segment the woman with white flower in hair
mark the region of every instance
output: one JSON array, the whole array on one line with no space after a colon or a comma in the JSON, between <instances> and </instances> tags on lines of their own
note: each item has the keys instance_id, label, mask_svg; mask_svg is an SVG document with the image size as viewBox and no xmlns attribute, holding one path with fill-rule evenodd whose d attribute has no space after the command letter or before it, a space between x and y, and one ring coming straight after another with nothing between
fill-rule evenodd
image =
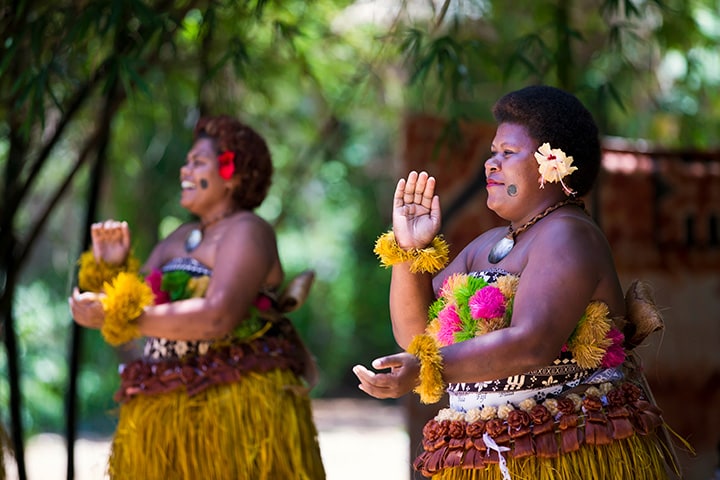
<instances>
[{"instance_id":1,"label":"woman with white flower in hair","mask_svg":"<svg viewBox=\"0 0 720 480\"><path fill-rule=\"evenodd\" d=\"M424 403L435 403L448 391L450 404L424 426L422 451L413 463L416 469L432 479L489 479L664 478L676 468L671 446L665 441L664 421L634 361L632 350L650 332L662 327L661 319L643 282L631 285L627 306L606 237L585 210L581 198L591 190L600 168L601 153L597 127L589 111L571 94L550 86L532 86L504 95L492 109L498 125L485 166L488 207L510 223L477 236L447 267L448 247L440 235L441 211L433 177L424 172L413 172L398 182L393 201L393 230L379 237L375 250L384 266L392 266L390 310L394 336L405 352L373 360L371 369L359 365L354 368L362 390L376 398L396 398L414 390Z\"/></svg>"}]
</instances>

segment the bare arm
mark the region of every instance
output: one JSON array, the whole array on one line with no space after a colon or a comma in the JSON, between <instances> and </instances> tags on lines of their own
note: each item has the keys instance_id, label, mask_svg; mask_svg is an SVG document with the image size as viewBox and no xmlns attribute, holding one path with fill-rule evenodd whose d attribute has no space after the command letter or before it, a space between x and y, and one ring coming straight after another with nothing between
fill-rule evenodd
<instances>
[{"instance_id":1,"label":"bare arm","mask_svg":"<svg viewBox=\"0 0 720 480\"><path fill-rule=\"evenodd\" d=\"M472 382L492 380L522 373L547 364L556 357L591 300L602 300L610 305L611 311L621 308L622 295L618 288L598 289L601 284L617 284L616 274L603 237L596 229L574 219L561 218L538 227L525 254L520 285L516 294L511 325L507 328L443 348L443 378L448 382ZM408 392L416 385L419 368L418 361L413 355L403 353L377 359L372 363L375 369L391 369L389 373L374 373L362 367L356 367L355 372L361 382L360 388L370 394L379 398L398 397Z\"/></svg>"},{"instance_id":2,"label":"bare arm","mask_svg":"<svg viewBox=\"0 0 720 480\"><path fill-rule=\"evenodd\" d=\"M411 172L406 179L399 180L393 197L393 231L399 246L404 249L423 248L428 246L440 229L441 215L439 199L435 192L435 179L424 172ZM409 269L409 261L393 266L389 301L394 336L397 342L402 348L406 348L414 336L424 331L427 320L427 310L434 297L431 274L412 274Z\"/></svg>"},{"instance_id":3,"label":"bare arm","mask_svg":"<svg viewBox=\"0 0 720 480\"><path fill-rule=\"evenodd\" d=\"M271 270L277 263L277 252L275 236L270 226L255 216L237 221L224 232L217 246L213 271L206 295L202 298L189 299L148 307L138 320L141 334L179 340L198 340L218 338L232 331L247 315L249 308L263 285ZM147 266L152 266L150 260Z\"/></svg>"},{"instance_id":4,"label":"bare arm","mask_svg":"<svg viewBox=\"0 0 720 480\"><path fill-rule=\"evenodd\" d=\"M446 380L450 382L483 381L515 375L549 364L559 353L591 300L601 299L613 307L621 299L610 292L605 298L597 298L601 294L598 288L606 274L616 278L611 258L603 254L606 249L601 235L587 223L565 216L548 223L538 230L528 251L526 263L515 298L511 325L507 328L478 337L470 341L452 345L443 350Z\"/></svg>"},{"instance_id":5,"label":"bare arm","mask_svg":"<svg viewBox=\"0 0 720 480\"><path fill-rule=\"evenodd\" d=\"M120 222L112 220L101 221L91 225L91 235L93 255L96 261L102 261L108 264L115 265L123 264L127 260L130 250L130 235L129 228L126 222ZM76 286L68 300L72 317L76 323L85 327L98 329L102 327L105 317L101 299L104 294L100 292L81 292Z\"/></svg>"}]
</instances>

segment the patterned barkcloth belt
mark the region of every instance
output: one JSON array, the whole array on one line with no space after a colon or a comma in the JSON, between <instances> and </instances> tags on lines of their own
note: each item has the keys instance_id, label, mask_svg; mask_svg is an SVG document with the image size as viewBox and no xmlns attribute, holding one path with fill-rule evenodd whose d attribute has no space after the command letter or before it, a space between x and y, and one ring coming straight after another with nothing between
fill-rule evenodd
<instances>
[{"instance_id":1,"label":"patterned barkcloth belt","mask_svg":"<svg viewBox=\"0 0 720 480\"><path fill-rule=\"evenodd\" d=\"M289 369L300 376L305 366L305 360L298 345L287 338L264 336L250 342L235 341L229 344L213 347L207 354L149 362L144 359L138 359L126 365L120 374L121 384L114 397L117 402L124 402L136 395L155 395L184 388L191 397L213 385L233 383L239 381L250 372L265 372L275 369Z\"/></svg>"}]
</instances>

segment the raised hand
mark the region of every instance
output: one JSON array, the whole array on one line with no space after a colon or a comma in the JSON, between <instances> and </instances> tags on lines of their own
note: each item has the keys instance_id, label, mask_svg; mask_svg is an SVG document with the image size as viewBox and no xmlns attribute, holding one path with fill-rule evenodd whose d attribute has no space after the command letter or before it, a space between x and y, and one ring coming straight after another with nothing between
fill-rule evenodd
<instances>
[{"instance_id":1,"label":"raised hand","mask_svg":"<svg viewBox=\"0 0 720 480\"><path fill-rule=\"evenodd\" d=\"M435 193L435 178L423 171L419 173L411 171L406 179L400 179L396 188L393 201L393 231L399 246L404 249L417 248L424 248L429 245L440 230L441 222L441 215L439 198Z\"/></svg>"},{"instance_id":2,"label":"raised hand","mask_svg":"<svg viewBox=\"0 0 720 480\"><path fill-rule=\"evenodd\" d=\"M91 227L91 236L94 256L97 261L102 260L108 264L119 265L125 262L128 256L130 248L130 237L129 228L126 221L120 222L112 220L108 220L104 222L94 223Z\"/></svg>"}]
</instances>

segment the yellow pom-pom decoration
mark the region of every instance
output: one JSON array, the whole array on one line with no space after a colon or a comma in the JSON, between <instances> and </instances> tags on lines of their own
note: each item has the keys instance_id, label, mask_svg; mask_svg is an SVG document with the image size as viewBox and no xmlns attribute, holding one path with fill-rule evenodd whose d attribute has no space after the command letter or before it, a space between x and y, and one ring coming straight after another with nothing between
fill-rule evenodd
<instances>
[{"instance_id":1,"label":"yellow pom-pom decoration","mask_svg":"<svg viewBox=\"0 0 720 480\"><path fill-rule=\"evenodd\" d=\"M201 276L189 278L186 290L190 294L190 298L199 298L204 296L209 284L210 277L206 275Z\"/></svg>"},{"instance_id":2,"label":"yellow pom-pom decoration","mask_svg":"<svg viewBox=\"0 0 720 480\"><path fill-rule=\"evenodd\" d=\"M584 314L570 338L568 342L568 348L572 353L578 365L583 368L597 368L601 363L604 355L607 349L612 343L611 339L607 338L607 334L612 326L612 321L609 316L609 310L605 302L595 301L589 304Z\"/></svg>"},{"instance_id":3,"label":"yellow pom-pom decoration","mask_svg":"<svg viewBox=\"0 0 720 480\"><path fill-rule=\"evenodd\" d=\"M126 272L137 273L140 268L140 263L138 259L132 255L129 255L125 263L118 265L111 265L101 260L97 262L91 249L82 253L78 261L79 266L78 277L78 285L81 290L93 292L101 292L105 283L110 281L121 272Z\"/></svg>"},{"instance_id":4,"label":"yellow pom-pom decoration","mask_svg":"<svg viewBox=\"0 0 720 480\"><path fill-rule=\"evenodd\" d=\"M114 346L121 345L141 336L137 323L137 319L143 312L144 308L154 303L154 296L152 290L137 274L121 272L112 281L104 284L106 296L101 299L105 313L105 319L101 331L106 342Z\"/></svg>"},{"instance_id":5,"label":"yellow pom-pom decoration","mask_svg":"<svg viewBox=\"0 0 720 480\"><path fill-rule=\"evenodd\" d=\"M445 385L442 377L443 363L443 359L437 343L434 338L427 334L421 334L415 336L408 347L407 352L417 356L420 362L420 383L414 390L420 397L421 402L425 404L436 403L441 399L445 389Z\"/></svg>"},{"instance_id":6,"label":"yellow pom-pom decoration","mask_svg":"<svg viewBox=\"0 0 720 480\"><path fill-rule=\"evenodd\" d=\"M386 268L396 264L411 261L410 270L413 273L429 273L433 274L443 269L447 264L449 260L449 249L448 245L440 235L436 236L428 247L420 249L416 248L405 250L399 246L392 231L388 231L378 238L373 251L377 255L380 260L382 265Z\"/></svg>"},{"instance_id":7,"label":"yellow pom-pom decoration","mask_svg":"<svg viewBox=\"0 0 720 480\"><path fill-rule=\"evenodd\" d=\"M505 298L509 299L514 297L518 287L519 283L519 277L516 275L503 275L498 278L496 282L497 286Z\"/></svg>"}]
</instances>

